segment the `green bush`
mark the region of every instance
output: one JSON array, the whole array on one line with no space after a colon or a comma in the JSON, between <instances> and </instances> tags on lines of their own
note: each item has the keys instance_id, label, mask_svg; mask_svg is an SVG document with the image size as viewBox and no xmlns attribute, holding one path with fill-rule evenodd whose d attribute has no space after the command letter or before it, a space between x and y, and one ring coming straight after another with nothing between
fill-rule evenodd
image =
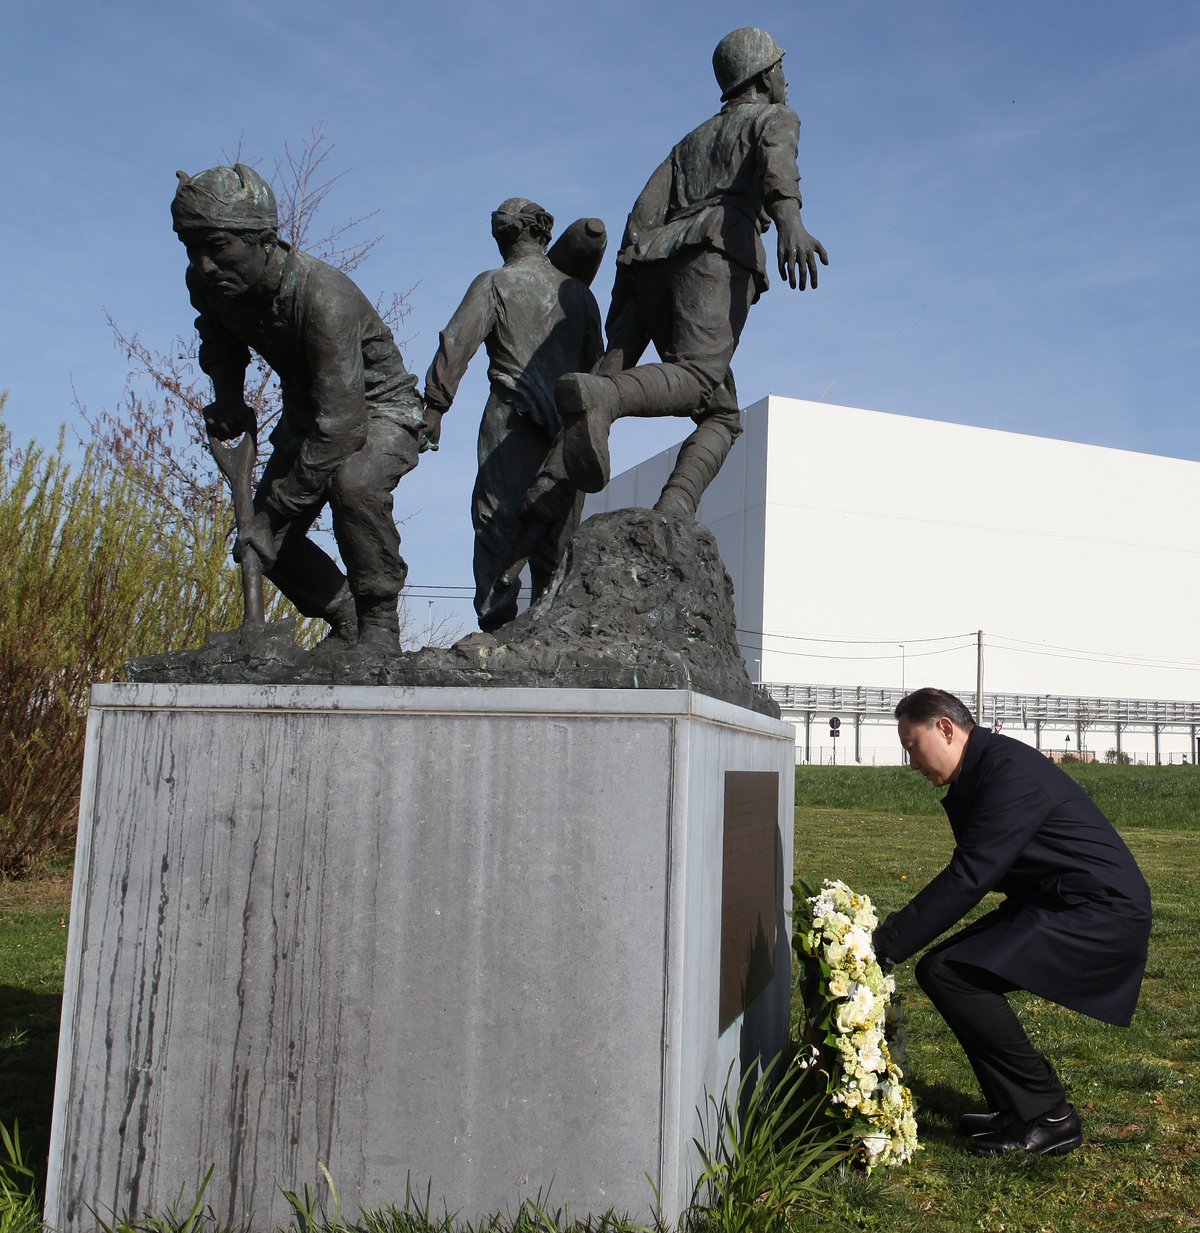
<instances>
[{"instance_id":1,"label":"green bush","mask_svg":"<svg viewBox=\"0 0 1200 1233\"><path fill-rule=\"evenodd\" d=\"M0 423L0 558L5 562L6 582L0 593L0 867L0 876L22 875L70 843L78 803L85 715L91 683L115 679L123 662L136 655L203 644L211 630L236 627L241 618L240 583L228 559L228 519L216 513L198 513L187 519L155 503L133 474L102 461L91 448L72 466L63 431L53 452L35 444L17 450Z\"/></svg>"}]
</instances>

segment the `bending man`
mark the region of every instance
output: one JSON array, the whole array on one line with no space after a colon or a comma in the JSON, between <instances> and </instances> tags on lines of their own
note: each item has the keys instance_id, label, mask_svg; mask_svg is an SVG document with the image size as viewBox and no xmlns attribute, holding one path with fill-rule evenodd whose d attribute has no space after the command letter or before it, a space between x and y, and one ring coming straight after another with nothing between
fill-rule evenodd
<instances>
[{"instance_id":1,"label":"bending man","mask_svg":"<svg viewBox=\"0 0 1200 1233\"><path fill-rule=\"evenodd\" d=\"M1004 995L1021 988L1112 1025L1128 1026L1135 1007L1146 962L1151 916L1150 891L1126 845L1092 799L1064 772L1033 747L977 726L963 702L944 691L926 688L904 697L895 710L900 739L913 767L934 784L950 788L942 800L956 843L949 864L901 910L888 917L875 933L879 959L901 962L961 920L991 890L1008 896L1003 905L927 951L916 966L916 978L958 1038L979 1081L988 1111L962 1115L959 1128L979 1154L1021 1150L1034 1154L1065 1154L1083 1143L1080 1120L1052 1066L1031 1044Z\"/></svg>"}]
</instances>

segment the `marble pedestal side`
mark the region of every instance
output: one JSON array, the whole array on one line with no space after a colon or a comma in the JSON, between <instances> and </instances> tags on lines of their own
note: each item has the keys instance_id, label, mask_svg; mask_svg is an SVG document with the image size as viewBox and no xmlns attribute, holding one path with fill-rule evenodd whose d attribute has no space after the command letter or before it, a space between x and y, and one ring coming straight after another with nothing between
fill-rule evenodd
<instances>
[{"instance_id":1,"label":"marble pedestal side","mask_svg":"<svg viewBox=\"0 0 1200 1233\"><path fill-rule=\"evenodd\" d=\"M773 1055L786 1039L789 975L786 916L792 856L793 742L791 726L687 691L138 685L96 686L89 722L45 1218L58 1231L92 1227L91 1213L160 1211L194 1194L213 1165L206 1197L220 1219L270 1228L290 1215L280 1190L318 1182L321 1161L337 1183L344 1214L403 1200L406 1184L468 1217L507 1208L537 1194L576 1213L650 1212L652 1178L670 1219L687 1203L705 1102L752 1058Z\"/></svg>"}]
</instances>

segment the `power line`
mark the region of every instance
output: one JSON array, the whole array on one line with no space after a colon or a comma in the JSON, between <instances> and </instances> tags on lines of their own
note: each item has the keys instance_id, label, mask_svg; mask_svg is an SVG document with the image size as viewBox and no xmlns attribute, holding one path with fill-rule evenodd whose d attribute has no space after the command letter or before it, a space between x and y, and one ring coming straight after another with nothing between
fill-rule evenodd
<instances>
[{"instance_id":1,"label":"power line","mask_svg":"<svg viewBox=\"0 0 1200 1233\"><path fill-rule=\"evenodd\" d=\"M1015 647L994 646L993 649L1004 650L1012 654L1028 655L1095 663L1103 663L1140 668L1157 668L1175 671L1200 671L1200 664L1195 661L1177 661L1150 659L1140 659L1117 654L1087 653L1076 654L1061 650L1057 651L1051 650L1042 651Z\"/></svg>"},{"instance_id":2,"label":"power line","mask_svg":"<svg viewBox=\"0 0 1200 1233\"><path fill-rule=\"evenodd\" d=\"M735 632L751 636L768 637L788 640L845 645L910 645L920 643L948 641L963 638L975 639L975 631L967 631L951 635L917 638L892 637L880 638L836 638L824 636L776 633L768 631L739 628Z\"/></svg>"},{"instance_id":3,"label":"power line","mask_svg":"<svg viewBox=\"0 0 1200 1233\"><path fill-rule=\"evenodd\" d=\"M1134 660L1146 665L1158 664L1169 667L1184 664L1200 665L1199 660L1183 660L1141 655L1118 651L1110 652L1063 646L1014 638L1007 635L1000 634L992 636L998 640L995 646L1018 653L1048 654L1054 650L1080 656L1095 657L1099 659L1119 661ZM1001 642L1011 642L1019 645L1010 647L1001 646ZM1029 651L1022 651L1022 647L1036 648Z\"/></svg>"},{"instance_id":4,"label":"power line","mask_svg":"<svg viewBox=\"0 0 1200 1233\"><path fill-rule=\"evenodd\" d=\"M884 660L893 661L905 658L898 654L882 655L847 654L842 655L823 652L814 652L782 650L772 650L767 652L773 656L784 656L800 658L813 658L862 662L867 661ZM931 650L908 653L906 658L912 659L936 656L974 648L974 641L954 646ZM738 645L745 652L752 655L756 652L763 653L757 645L748 645L739 641Z\"/></svg>"},{"instance_id":5,"label":"power line","mask_svg":"<svg viewBox=\"0 0 1200 1233\"><path fill-rule=\"evenodd\" d=\"M855 660L892 660L961 650L974 645L975 634L971 632L931 637L912 638L888 637L883 638L835 637L817 635L789 634L738 627L736 633L746 637L841 646L869 646L892 645L905 647L938 642L957 642L957 645L934 651L904 651L900 654L872 655L851 654L837 655L818 652L790 651L751 644L739 639L739 644L745 651L812 658ZM1177 670L1200 671L1200 660L1173 659L1120 651L1107 652L1035 642L999 634L985 634L985 647L1010 653L1105 663L1123 666ZM961 639L972 639L969 644Z\"/></svg>"}]
</instances>

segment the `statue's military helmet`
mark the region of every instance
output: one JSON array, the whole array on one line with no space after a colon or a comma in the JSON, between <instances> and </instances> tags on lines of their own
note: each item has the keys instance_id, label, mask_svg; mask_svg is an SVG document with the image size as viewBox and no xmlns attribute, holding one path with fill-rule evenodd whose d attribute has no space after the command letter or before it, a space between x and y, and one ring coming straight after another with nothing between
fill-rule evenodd
<instances>
[{"instance_id":1,"label":"statue's military helmet","mask_svg":"<svg viewBox=\"0 0 1200 1233\"><path fill-rule=\"evenodd\" d=\"M196 229L247 232L274 230L278 227L278 214L275 196L269 184L252 167L239 163L233 167L219 166L191 176L178 171L179 183L171 206L174 230L178 233Z\"/></svg>"},{"instance_id":2,"label":"statue's military helmet","mask_svg":"<svg viewBox=\"0 0 1200 1233\"><path fill-rule=\"evenodd\" d=\"M770 69L782 59L785 53L768 33L759 28L747 27L735 30L724 37L718 44L713 54L713 69L722 93L722 101L727 100L760 73Z\"/></svg>"}]
</instances>

